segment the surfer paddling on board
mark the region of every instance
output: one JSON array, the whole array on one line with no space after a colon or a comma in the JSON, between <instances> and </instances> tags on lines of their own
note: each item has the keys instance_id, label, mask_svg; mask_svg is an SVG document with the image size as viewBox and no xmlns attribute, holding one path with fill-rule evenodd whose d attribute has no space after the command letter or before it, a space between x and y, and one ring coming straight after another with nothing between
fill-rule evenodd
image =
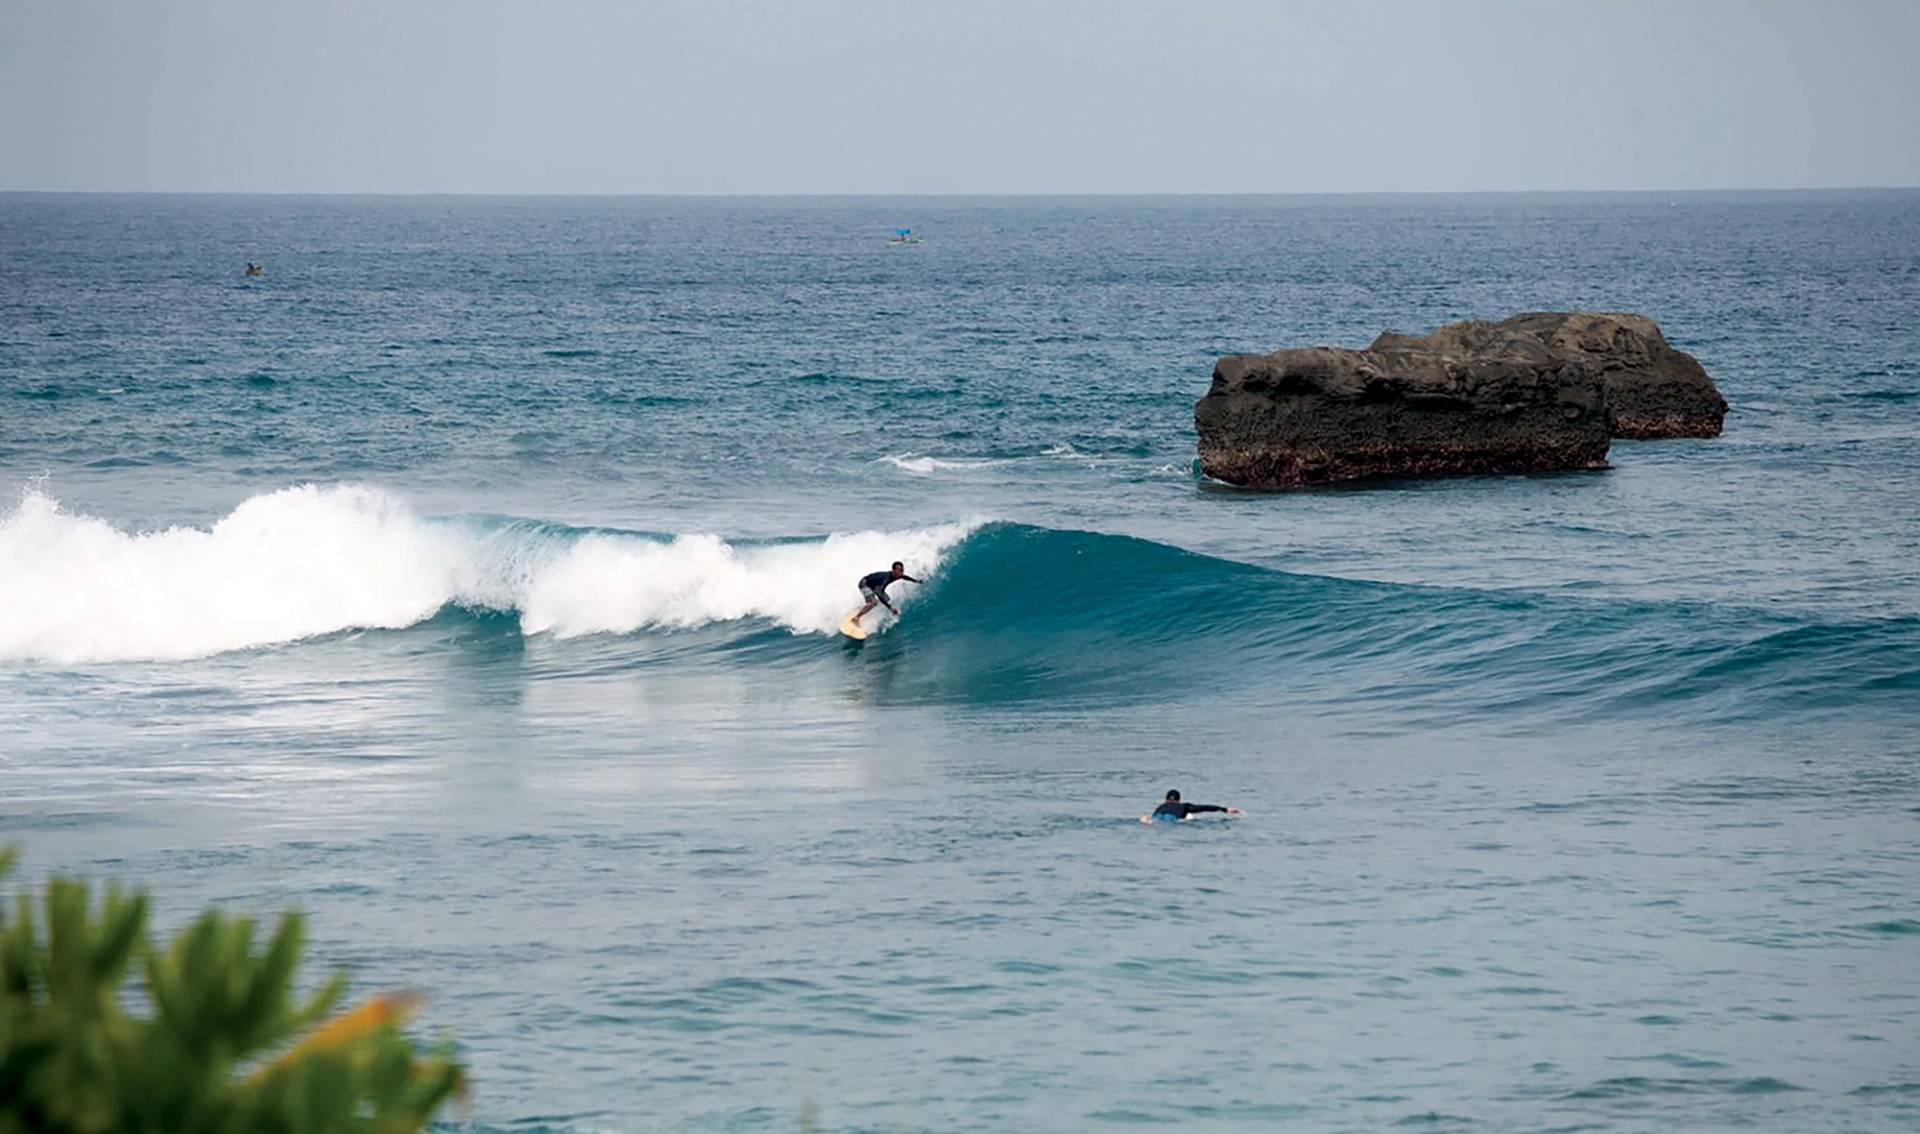
<instances>
[{"instance_id":1,"label":"surfer paddling on board","mask_svg":"<svg viewBox=\"0 0 1920 1134\"><path fill-rule=\"evenodd\" d=\"M902 562L894 561L888 571L876 571L861 578L857 584L862 597L865 601L863 606L849 618L851 623L857 627L864 615L870 612L876 604L884 606L898 617L899 611L886 599L886 589L891 583L903 580L918 584L922 581L907 575Z\"/></svg>"},{"instance_id":2,"label":"surfer paddling on board","mask_svg":"<svg viewBox=\"0 0 1920 1134\"><path fill-rule=\"evenodd\" d=\"M1183 802L1179 790L1168 790L1163 802L1150 814L1141 817L1141 822L1148 825L1156 821L1181 821L1200 813L1220 812L1231 818L1243 816L1241 810L1235 807Z\"/></svg>"}]
</instances>

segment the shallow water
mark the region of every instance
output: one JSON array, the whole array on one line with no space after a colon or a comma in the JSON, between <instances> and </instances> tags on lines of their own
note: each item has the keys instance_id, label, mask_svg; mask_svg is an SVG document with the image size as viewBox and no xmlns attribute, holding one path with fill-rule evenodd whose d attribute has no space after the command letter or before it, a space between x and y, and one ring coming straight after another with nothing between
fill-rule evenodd
<instances>
[{"instance_id":1,"label":"shallow water","mask_svg":"<svg viewBox=\"0 0 1920 1134\"><path fill-rule=\"evenodd\" d=\"M1078 1130L1175 1119L1205 1129L1906 1129L1920 1118L1920 769L1920 328L1920 193L1383 199L606 200L0 197L0 475L21 493L0 519L0 833L29 865L135 878L174 920L207 903L312 911L316 957L371 987L418 986L474 1065L479 1129L793 1129L810 1103L823 1129ZM1215 355L1575 305L1645 311L1707 366L1735 408L1720 440L1617 444L1608 472L1247 495L1195 479L1190 415ZM897 556L932 580L864 647L831 636L857 576ZM1167 786L1247 808L1247 820L1146 829L1135 820ZM886 248L896 223L928 242Z\"/></svg>"}]
</instances>

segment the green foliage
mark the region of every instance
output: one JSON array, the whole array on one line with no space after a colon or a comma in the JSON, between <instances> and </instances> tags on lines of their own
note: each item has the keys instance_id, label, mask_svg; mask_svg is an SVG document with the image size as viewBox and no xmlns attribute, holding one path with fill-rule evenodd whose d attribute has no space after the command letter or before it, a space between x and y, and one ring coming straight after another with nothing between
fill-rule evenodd
<instances>
[{"instance_id":1,"label":"green foliage","mask_svg":"<svg viewBox=\"0 0 1920 1134\"><path fill-rule=\"evenodd\" d=\"M49 880L38 909L24 891L9 910L0 902L0 1134L394 1134L419 1130L461 1086L463 1072L444 1049L423 1056L397 1029L412 1003L405 997L377 997L322 1024L346 991L339 976L302 1001L292 991L303 942L302 919L287 914L262 948L257 948L253 921L208 911L161 950L146 935L146 897L109 885L96 907L84 882L58 877ZM146 993L147 1013L128 1012L135 986ZM8 874L14 855L0 849L0 878Z\"/></svg>"}]
</instances>

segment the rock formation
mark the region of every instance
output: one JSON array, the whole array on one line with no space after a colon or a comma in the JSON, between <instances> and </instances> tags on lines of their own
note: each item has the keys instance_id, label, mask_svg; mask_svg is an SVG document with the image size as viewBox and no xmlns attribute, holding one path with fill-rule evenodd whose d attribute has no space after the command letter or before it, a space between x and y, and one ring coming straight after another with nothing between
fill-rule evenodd
<instances>
[{"instance_id":1,"label":"rock formation","mask_svg":"<svg viewBox=\"0 0 1920 1134\"><path fill-rule=\"evenodd\" d=\"M1531 472L1604 467L1611 438L1716 436L1727 405L1695 359L1669 346L1653 321L1634 314L1526 313L1499 323L1465 322L1446 325L1421 338L1387 331L1364 351L1322 347L1221 358L1210 389L1194 409L1203 472L1226 483L1259 488L1281 488L1372 476Z\"/></svg>"},{"instance_id":2,"label":"rock formation","mask_svg":"<svg viewBox=\"0 0 1920 1134\"><path fill-rule=\"evenodd\" d=\"M1363 477L1475 473L1512 473L1603 467L1611 438L1611 420L1596 364L1556 354L1534 339L1504 344L1502 357L1456 358L1423 348L1392 345L1361 351L1324 347L1225 357L1216 366L1210 391L1195 407L1203 472L1230 484L1258 488L1283 488Z\"/></svg>"},{"instance_id":3,"label":"rock formation","mask_svg":"<svg viewBox=\"0 0 1920 1134\"><path fill-rule=\"evenodd\" d=\"M1614 436L1635 439L1719 436L1728 405L1695 357L1671 347L1654 321L1636 314L1572 313L1522 313L1499 323L1462 322L1445 325L1421 339L1389 332L1379 337L1371 348L1427 349L1455 357L1501 357L1517 340L1534 339L1560 354L1598 363L1615 419ZM1535 357L1529 350L1522 357Z\"/></svg>"}]
</instances>

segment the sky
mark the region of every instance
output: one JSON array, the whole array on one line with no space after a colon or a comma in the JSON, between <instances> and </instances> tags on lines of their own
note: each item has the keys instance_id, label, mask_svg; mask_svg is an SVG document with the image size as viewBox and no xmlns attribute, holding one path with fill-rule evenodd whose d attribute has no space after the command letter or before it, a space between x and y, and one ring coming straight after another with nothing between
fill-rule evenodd
<instances>
[{"instance_id":1,"label":"sky","mask_svg":"<svg viewBox=\"0 0 1920 1134\"><path fill-rule=\"evenodd\" d=\"M0 190L627 194L1368 192L1920 186L1920 0L1483 0L1105 0L941 0L897 3L784 0L0 0Z\"/></svg>"}]
</instances>

